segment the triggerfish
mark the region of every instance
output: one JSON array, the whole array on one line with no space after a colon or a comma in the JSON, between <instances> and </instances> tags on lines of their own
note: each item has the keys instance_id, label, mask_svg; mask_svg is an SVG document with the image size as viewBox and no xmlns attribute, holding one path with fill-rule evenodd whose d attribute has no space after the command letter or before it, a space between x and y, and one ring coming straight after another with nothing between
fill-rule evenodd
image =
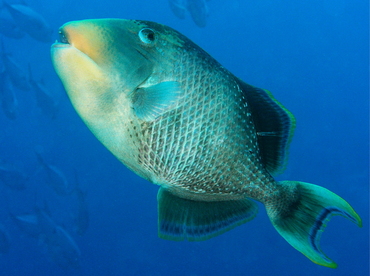
<instances>
[{"instance_id":1,"label":"triggerfish","mask_svg":"<svg viewBox=\"0 0 370 276\"><path fill-rule=\"evenodd\" d=\"M197 45L183 35L169 27L149 21L114 19L98 19L69 22L59 28L60 40L52 45L51 53L54 66L77 112L96 137L126 166L140 176L160 186L158 197L158 228L160 237L172 240L202 241L223 233L254 218L257 212L257 205L253 200L262 202L273 225L285 240L315 263L332 268L338 266L320 250L319 240L328 220L334 215L341 215L362 226L361 218L345 200L325 188L311 184L297 181L275 181L273 177L285 168L288 147L295 127L295 120L292 114L267 91L250 85L237 78Z\"/></svg>"}]
</instances>

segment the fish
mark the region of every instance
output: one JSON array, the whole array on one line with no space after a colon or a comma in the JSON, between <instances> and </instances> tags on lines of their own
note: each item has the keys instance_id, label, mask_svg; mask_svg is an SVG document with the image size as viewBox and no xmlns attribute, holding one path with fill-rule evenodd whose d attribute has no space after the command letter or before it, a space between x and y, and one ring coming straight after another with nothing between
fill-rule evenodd
<instances>
[{"instance_id":1,"label":"fish","mask_svg":"<svg viewBox=\"0 0 370 276\"><path fill-rule=\"evenodd\" d=\"M26 5L22 4L9 4L4 1L4 7L8 10L12 17L14 21L19 27L22 31L26 33L31 37L38 41L46 43L50 43L52 40L53 31L49 24L42 15L38 13L30 7Z\"/></svg>"},{"instance_id":2,"label":"fish","mask_svg":"<svg viewBox=\"0 0 370 276\"><path fill-rule=\"evenodd\" d=\"M74 218L75 222L75 230L78 235L81 236L85 234L89 226L89 212L87 207L86 198L86 193L83 192L80 188L76 188L75 193L77 197L77 203L78 205L76 214Z\"/></svg>"},{"instance_id":3,"label":"fish","mask_svg":"<svg viewBox=\"0 0 370 276\"><path fill-rule=\"evenodd\" d=\"M278 181L273 178L286 168L289 145L292 139L296 123L294 116L268 91L248 84L234 75L188 38L170 27L150 21L119 19L90 19L65 23L59 30L59 40L51 46L51 56L54 67L63 84L71 102L76 111L94 135L118 160L138 175L160 187L157 195L158 205L158 235L162 238L175 241L203 241L219 235L253 219L258 212L257 200L262 203L273 226L288 243L315 263L335 269L338 265L320 249L321 234L330 218L335 215L341 215L361 227L361 218L344 199L323 187L300 181Z\"/></svg>"},{"instance_id":4,"label":"fish","mask_svg":"<svg viewBox=\"0 0 370 276\"><path fill-rule=\"evenodd\" d=\"M207 18L209 14L209 10L205 0L188 0L187 7L190 14L194 22L197 26L202 28L206 26L207 22Z\"/></svg>"},{"instance_id":5,"label":"fish","mask_svg":"<svg viewBox=\"0 0 370 276\"><path fill-rule=\"evenodd\" d=\"M181 19L185 19L186 15L187 8L186 4L186 0L169 0L168 2L171 10L175 15L177 17Z\"/></svg>"},{"instance_id":6,"label":"fish","mask_svg":"<svg viewBox=\"0 0 370 276\"><path fill-rule=\"evenodd\" d=\"M185 19L187 11L188 12L189 12L194 22L198 27L202 28L206 26L207 22L207 18L209 14L208 4L207 6L206 0L169 0L169 5L171 10L175 16L181 19Z\"/></svg>"},{"instance_id":7,"label":"fish","mask_svg":"<svg viewBox=\"0 0 370 276\"><path fill-rule=\"evenodd\" d=\"M39 217L35 214L37 213L32 213L16 214L10 213L10 217L11 217L13 222L24 232L31 237L36 238L38 238L42 231L38 218Z\"/></svg>"},{"instance_id":8,"label":"fish","mask_svg":"<svg viewBox=\"0 0 370 276\"><path fill-rule=\"evenodd\" d=\"M86 200L86 192L83 192L81 188L79 187L79 183L77 175L75 172L76 184L77 182L76 187L74 191L75 196L76 194L77 202L77 210L74 216L74 218L75 232L80 236L84 235L89 227L90 217Z\"/></svg>"},{"instance_id":9,"label":"fish","mask_svg":"<svg viewBox=\"0 0 370 276\"><path fill-rule=\"evenodd\" d=\"M0 98L1 104L3 111L7 118L11 120L15 120L17 118L18 112L18 100L16 95L15 92L14 86L8 73L9 72L3 71L5 72L0 73Z\"/></svg>"},{"instance_id":10,"label":"fish","mask_svg":"<svg viewBox=\"0 0 370 276\"><path fill-rule=\"evenodd\" d=\"M35 92L37 105L39 107L43 114L51 118L51 119L55 119L57 115L58 111L58 104L56 100L47 88L43 80L37 81L34 79L30 65L29 66L29 80L31 87L31 89Z\"/></svg>"},{"instance_id":11,"label":"fish","mask_svg":"<svg viewBox=\"0 0 370 276\"><path fill-rule=\"evenodd\" d=\"M5 228L1 223L0 226L0 255L6 254L9 253L10 249L10 240L9 235Z\"/></svg>"},{"instance_id":12,"label":"fish","mask_svg":"<svg viewBox=\"0 0 370 276\"><path fill-rule=\"evenodd\" d=\"M21 169L14 165L3 161L0 161L0 182L1 182L8 187L13 190L18 190L18 191L26 189L26 184L28 180L28 176L24 173L23 173Z\"/></svg>"},{"instance_id":13,"label":"fish","mask_svg":"<svg viewBox=\"0 0 370 276\"><path fill-rule=\"evenodd\" d=\"M42 168L46 173L47 177L47 182L46 184L50 186L54 191L57 195L64 196L71 195L73 192L75 188L68 180L66 176L62 170L55 166L47 163L39 152L36 151L36 155L39 163L40 165L40 169L36 170L37 174Z\"/></svg>"},{"instance_id":14,"label":"fish","mask_svg":"<svg viewBox=\"0 0 370 276\"><path fill-rule=\"evenodd\" d=\"M65 269L73 268L74 269L79 269L80 267L81 251L77 244L69 233L61 226L57 225L54 230L53 236L49 237L48 250L53 260L57 265Z\"/></svg>"},{"instance_id":15,"label":"fish","mask_svg":"<svg viewBox=\"0 0 370 276\"><path fill-rule=\"evenodd\" d=\"M14 21L8 12L3 12L6 10L5 9L2 11L0 11L0 34L1 34L7 37L15 39L19 39L24 38L25 34Z\"/></svg>"},{"instance_id":16,"label":"fish","mask_svg":"<svg viewBox=\"0 0 370 276\"><path fill-rule=\"evenodd\" d=\"M68 232L54 221L47 212L38 208L36 212L37 219L41 229L40 237L46 245L49 253L55 263L59 266L66 269L71 268L78 269L80 266L80 262L81 252L78 246L74 240Z\"/></svg>"},{"instance_id":17,"label":"fish","mask_svg":"<svg viewBox=\"0 0 370 276\"><path fill-rule=\"evenodd\" d=\"M5 72L7 73L11 81L14 86L15 87L21 90L26 91L30 90L31 88L29 81L29 78L26 72L20 64L13 58L11 54L6 52L2 39L1 41L1 49L0 53L2 54L2 58L4 65Z\"/></svg>"}]
</instances>

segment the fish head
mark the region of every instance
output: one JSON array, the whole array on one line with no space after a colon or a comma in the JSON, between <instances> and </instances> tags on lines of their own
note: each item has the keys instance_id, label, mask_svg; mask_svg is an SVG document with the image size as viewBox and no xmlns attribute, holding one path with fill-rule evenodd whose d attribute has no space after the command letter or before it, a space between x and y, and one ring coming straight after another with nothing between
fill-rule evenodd
<instances>
[{"instance_id":1,"label":"fish head","mask_svg":"<svg viewBox=\"0 0 370 276\"><path fill-rule=\"evenodd\" d=\"M120 99L120 105L125 99L130 100L130 94L152 77L153 73L163 69L165 61L174 60L165 56L172 55L168 49L178 43L179 39L171 39L168 28L160 24L144 21L117 19L94 19L90 20L75 21L64 24L60 29L60 42L54 43L51 51L54 66L66 89L74 105L78 112L83 111L87 106L92 107L101 104L107 106L107 101ZM156 82L162 82L158 78Z\"/></svg>"},{"instance_id":2,"label":"fish head","mask_svg":"<svg viewBox=\"0 0 370 276\"><path fill-rule=\"evenodd\" d=\"M135 129L140 127L138 120L151 120L166 109L171 107L178 94L180 84L174 80L173 71L174 64L180 62L176 55L183 44L182 36L171 28L153 22L121 19L93 19L66 23L59 29L60 41L53 44L51 48L52 60L56 71L59 76L76 111L94 134L112 153L121 160L134 152L129 146L134 144L129 141L134 134L125 133L130 126L135 125ZM127 162L126 166L133 168ZM156 107L151 103L156 102Z\"/></svg>"}]
</instances>

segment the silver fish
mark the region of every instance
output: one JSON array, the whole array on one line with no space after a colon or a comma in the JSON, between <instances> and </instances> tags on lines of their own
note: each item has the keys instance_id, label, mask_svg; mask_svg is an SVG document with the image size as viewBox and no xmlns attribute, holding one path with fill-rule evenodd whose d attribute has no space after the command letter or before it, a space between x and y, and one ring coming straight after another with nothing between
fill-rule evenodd
<instances>
[{"instance_id":1,"label":"silver fish","mask_svg":"<svg viewBox=\"0 0 370 276\"><path fill-rule=\"evenodd\" d=\"M18 112L18 100L16 95L14 86L10 76L7 71L3 71L5 72L0 73L0 98L2 109L7 118L14 120L16 119Z\"/></svg>"},{"instance_id":2,"label":"silver fish","mask_svg":"<svg viewBox=\"0 0 370 276\"><path fill-rule=\"evenodd\" d=\"M169 0L169 5L171 10L178 18L183 19L185 18L187 9L186 4L186 0Z\"/></svg>"},{"instance_id":3,"label":"silver fish","mask_svg":"<svg viewBox=\"0 0 370 276\"><path fill-rule=\"evenodd\" d=\"M47 177L47 182L46 184L50 186L55 192L57 194L61 196L71 195L74 191L75 187L71 185L64 173L57 167L53 165L47 163L41 155L40 153L36 152L37 158L39 163L46 173ZM38 169L37 172L39 171Z\"/></svg>"},{"instance_id":4,"label":"silver fish","mask_svg":"<svg viewBox=\"0 0 370 276\"><path fill-rule=\"evenodd\" d=\"M80 260L81 252L74 240L66 230L54 222L53 220L45 211L38 209L36 213L41 230L40 237L44 241L53 260L56 264L63 268L74 268L76 269L80 267Z\"/></svg>"},{"instance_id":5,"label":"silver fish","mask_svg":"<svg viewBox=\"0 0 370 276\"><path fill-rule=\"evenodd\" d=\"M29 64L29 80L31 87L31 89L35 92L37 105L39 107L43 114L51 118L51 119L55 119L57 115L58 111L58 104L56 100L54 95L50 92L42 80L40 81L36 81L33 77L32 71Z\"/></svg>"},{"instance_id":6,"label":"silver fish","mask_svg":"<svg viewBox=\"0 0 370 276\"><path fill-rule=\"evenodd\" d=\"M178 18L183 19L186 17L186 13L189 12L195 24L199 27L205 27L207 23L207 19L209 12L208 6L205 0L169 0L169 5L171 10Z\"/></svg>"},{"instance_id":7,"label":"silver fish","mask_svg":"<svg viewBox=\"0 0 370 276\"><path fill-rule=\"evenodd\" d=\"M77 269L80 268L81 251L76 243L72 237L64 228L60 226L56 226L54 230L53 237L49 237L50 239L48 245L48 250L55 263L59 266L66 269L69 268Z\"/></svg>"},{"instance_id":8,"label":"silver fish","mask_svg":"<svg viewBox=\"0 0 370 276\"><path fill-rule=\"evenodd\" d=\"M86 200L86 192L83 192L79 186L79 182L78 180L77 173L75 173L76 183L76 187L74 192L77 198L77 210L75 214L74 215L74 220L75 230L78 235L81 236L85 234L89 226L89 217L90 217Z\"/></svg>"},{"instance_id":9,"label":"silver fish","mask_svg":"<svg viewBox=\"0 0 370 276\"><path fill-rule=\"evenodd\" d=\"M17 39L24 38L25 34L14 21L10 14L4 9L0 11L0 32L1 34L10 38Z\"/></svg>"},{"instance_id":10,"label":"silver fish","mask_svg":"<svg viewBox=\"0 0 370 276\"><path fill-rule=\"evenodd\" d=\"M11 189L14 190L22 190L26 189L26 183L28 179L28 177L21 169L14 165L3 161L0 161L0 182L7 186Z\"/></svg>"},{"instance_id":11,"label":"silver fish","mask_svg":"<svg viewBox=\"0 0 370 276\"><path fill-rule=\"evenodd\" d=\"M276 181L272 177L284 169L288 146L293 134L296 119L268 91L251 86L234 76L203 50L183 35L167 26L148 21L113 19L97 19L69 22L60 28L60 42L53 44L51 51L55 69L62 81L76 111L94 134L120 161L140 176L160 186L158 197L158 220L159 236L165 239L199 241L219 235L254 218L257 212L257 205L251 199L262 202L274 227L291 245L317 264L333 268L338 266L321 251L319 244L321 234L332 215L341 215L362 226L361 219L348 203L327 189L312 184L295 181Z\"/></svg>"},{"instance_id":12,"label":"silver fish","mask_svg":"<svg viewBox=\"0 0 370 276\"><path fill-rule=\"evenodd\" d=\"M1 223L0 226L0 255L9 253L10 249L10 240L9 235L7 231L3 225Z\"/></svg>"},{"instance_id":13,"label":"silver fish","mask_svg":"<svg viewBox=\"0 0 370 276\"><path fill-rule=\"evenodd\" d=\"M20 28L23 31L33 38L39 41L48 43L52 41L52 29L42 15L38 13L28 6L23 4L9 4L4 1L4 5L7 9L16 23Z\"/></svg>"},{"instance_id":14,"label":"silver fish","mask_svg":"<svg viewBox=\"0 0 370 276\"><path fill-rule=\"evenodd\" d=\"M190 13L193 20L195 24L199 27L205 27L207 23L207 19L209 14L209 10L205 0L188 0L187 4L187 8Z\"/></svg>"},{"instance_id":15,"label":"silver fish","mask_svg":"<svg viewBox=\"0 0 370 276\"><path fill-rule=\"evenodd\" d=\"M0 52L2 56L2 59L5 73L9 76L12 83L16 88L26 91L30 90L31 86L30 85L28 76L26 72L20 64L13 58L11 54L6 52L3 43L2 39L1 42L1 51Z\"/></svg>"},{"instance_id":16,"label":"silver fish","mask_svg":"<svg viewBox=\"0 0 370 276\"><path fill-rule=\"evenodd\" d=\"M28 235L34 238L38 238L42 231L40 224L38 220L38 216L34 213L29 213L21 214L17 215L10 213L10 216L16 225L24 232Z\"/></svg>"}]
</instances>

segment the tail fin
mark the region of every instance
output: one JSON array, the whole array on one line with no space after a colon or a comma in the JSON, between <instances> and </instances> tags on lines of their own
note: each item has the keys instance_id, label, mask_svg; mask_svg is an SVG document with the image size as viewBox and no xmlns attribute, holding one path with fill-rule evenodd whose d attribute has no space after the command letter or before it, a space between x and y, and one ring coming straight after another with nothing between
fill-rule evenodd
<instances>
[{"instance_id":1,"label":"tail fin","mask_svg":"<svg viewBox=\"0 0 370 276\"><path fill-rule=\"evenodd\" d=\"M338 265L325 255L322 251L319 244L322 232L323 232L327 223L333 215L340 215L345 217L362 227L362 222L360 217L346 201L332 192L322 187L307 183L295 181L284 181L279 182L291 195L292 201L282 208L282 205L270 204L266 204L267 213L274 227L287 242L315 263L324 266L332 268L336 268Z\"/></svg>"}]
</instances>

